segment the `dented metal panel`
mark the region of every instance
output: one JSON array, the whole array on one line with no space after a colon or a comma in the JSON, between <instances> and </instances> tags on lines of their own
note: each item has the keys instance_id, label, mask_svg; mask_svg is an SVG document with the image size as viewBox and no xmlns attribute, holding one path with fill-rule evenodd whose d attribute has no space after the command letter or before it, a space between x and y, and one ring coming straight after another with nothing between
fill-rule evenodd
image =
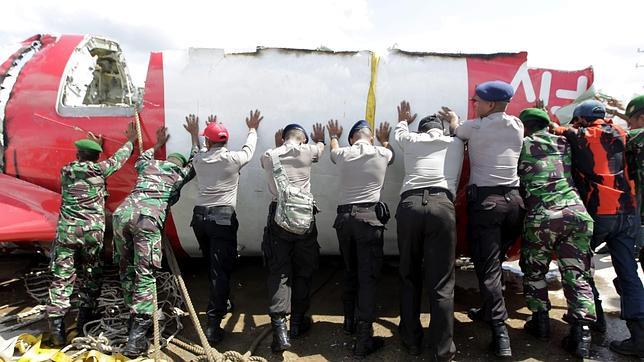
<instances>
[{"instance_id":1,"label":"dented metal panel","mask_svg":"<svg viewBox=\"0 0 644 362\"><path fill-rule=\"evenodd\" d=\"M56 111L62 116L74 117L95 116L133 116L137 97L137 89L133 86L126 63L118 43L105 38L93 37L86 37L71 55L68 61L60 87Z\"/></svg>"}]
</instances>

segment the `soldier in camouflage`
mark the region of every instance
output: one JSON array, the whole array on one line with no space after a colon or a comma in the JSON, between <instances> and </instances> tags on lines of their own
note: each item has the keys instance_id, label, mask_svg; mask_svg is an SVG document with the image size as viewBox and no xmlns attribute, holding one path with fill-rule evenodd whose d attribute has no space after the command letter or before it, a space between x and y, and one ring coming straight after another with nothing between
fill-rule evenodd
<instances>
[{"instance_id":1,"label":"soldier in camouflage","mask_svg":"<svg viewBox=\"0 0 644 362\"><path fill-rule=\"evenodd\" d=\"M156 292L156 282L153 269L161 268L162 253L161 248L162 232L170 199L182 186L191 169L185 157L178 153L169 154L165 161L155 160L154 155L169 139L165 126L157 130L157 143L141 155L135 165L138 175L135 187L131 193L114 212L113 217L115 253L114 258L118 264L125 304L130 310L130 325L128 341L123 354L132 358L137 357L148 349L148 341L146 335L151 325L151 317L154 312L153 298Z\"/></svg>"},{"instance_id":2,"label":"soldier in camouflage","mask_svg":"<svg viewBox=\"0 0 644 362\"><path fill-rule=\"evenodd\" d=\"M89 134L89 139L83 139L76 142L77 160L65 165L61 171L61 194L62 198L56 238L53 244L50 267L52 274L52 280L49 292L49 300L46 308L49 319L50 343L58 347L66 343L64 317L70 306L70 299L77 276L81 279L79 311L77 322L79 335L83 335L83 325L94 317L95 302L100 293L101 265L101 256L105 226L105 200L108 196L105 179L122 167L131 155L136 134L131 123L126 130L127 142L108 159L98 162L102 147L102 137Z\"/></svg>"},{"instance_id":3,"label":"soldier in camouflage","mask_svg":"<svg viewBox=\"0 0 644 362\"><path fill-rule=\"evenodd\" d=\"M644 186L644 94L631 99L626 108L625 114L630 130L628 133L628 139L626 147L626 156L628 163L628 168L632 178L635 182L640 212L641 221L644 222L644 206L642 190ZM639 261L644 271L644 227L640 228L639 243L640 252L639 253Z\"/></svg>"},{"instance_id":4,"label":"soldier in camouflage","mask_svg":"<svg viewBox=\"0 0 644 362\"><path fill-rule=\"evenodd\" d=\"M519 161L519 172L527 213L524 224L524 239L521 251L521 267L524 274L524 291L528 307L533 313L532 318L523 327L531 334L543 339L549 337L549 319L548 312L551 307L545 278L553 253L557 256L564 292L569 307L564 319L571 324L570 335L564 339L564 348L578 357L588 357L591 336L589 326L595 319L595 305L590 283L591 278L590 265L591 259L590 242L593 231L593 220L586 209L574 186L571 170L571 150L566 138L548 133L549 117L543 109L529 108L520 113L520 119L524 123L525 135Z\"/></svg>"}]
</instances>

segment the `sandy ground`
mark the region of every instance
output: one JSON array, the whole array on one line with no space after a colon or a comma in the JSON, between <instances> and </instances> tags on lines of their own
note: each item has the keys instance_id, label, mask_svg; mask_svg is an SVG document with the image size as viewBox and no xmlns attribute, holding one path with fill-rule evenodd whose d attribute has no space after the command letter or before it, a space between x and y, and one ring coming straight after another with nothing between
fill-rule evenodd
<instances>
[{"instance_id":1,"label":"sandy ground","mask_svg":"<svg viewBox=\"0 0 644 362\"><path fill-rule=\"evenodd\" d=\"M260 344L254 353L271 361L350 361L352 338L342 333L341 279L342 273L340 257L324 257L312 283L317 292L313 297L311 311L315 323L309 334L293 342L293 348L279 356L270 352L270 333ZM545 342L534 339L522 329L525 320L530 314L524 304L521 287L521 278L516 271L517 263L508 263L506 267L506 301L510 316L508 323L513 349L513 360L565 361L573 359L560 347L561 339L567 334L568 326L561 318L566 309L560 282L554 269L550 274L550 296L553 306L550 314L552 333L550 340ZM220 351L235 350L244 353L268 325L265 273L260 258L241 258L235 274L232 290L235 308L225 319L226 339L215 347ZM456 361L482 361L496 359L486 350L491 338L487 326L470 321L466 315L468 308L478 306L479 300L476 277L471 269L465 268L457 272L457 287L455 293L455 342L458 350ZM420 361L429 359L427 351L419 357L409 357L400 345L397 333L399 302L399 282L397 274L397 258L387 258L379 286L377 309L380 317L374 326L375 334L385 338L386 347L366 360L370 361ZM608 321L608 332L604 335L593 333L592 360L603 361L629 360L612 353L607 347L611 340L625 338L628 334L624 321L619 319L619 299L612 285L614 275L609 256L596 256L597 268L596 281L602 293ZM195 306L204 324L208 290L206 267L201 260L183 260L181 267ZM20 306L0 309L0 315L15 313L36 304L26 296L22 282L0 286L0 305L24 301ZM0 282L22 275L28 267L31 257L0 257ZM164 351L166 358L177 361L193 359L194 355L172 345ZM188 326L181 335L195 341L199 341L194 328ZM429 323L428 304L424 299L422 320L425 327ZM39 323L31 328L44 329L45 323ZM185 323L190 324L187 317Z\"/></svg>"}]
</instances>

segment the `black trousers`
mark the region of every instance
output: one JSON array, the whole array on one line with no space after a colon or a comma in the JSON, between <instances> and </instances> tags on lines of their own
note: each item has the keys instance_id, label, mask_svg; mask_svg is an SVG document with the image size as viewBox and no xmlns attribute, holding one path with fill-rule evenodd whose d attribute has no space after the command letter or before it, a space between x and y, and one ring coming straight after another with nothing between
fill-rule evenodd
<instances>
[{"instance_id":1,"label":"black trousers","mask_svg":"<svg viewBox=\"0 0 644 362\"><path fill-rule=\"evenodd\" d=\"M409 345L418 345L422 343L423 332L420 319L422 287L424 278L430 298L430 307L429 342L435 360L449 360L455 353L456 349L453 342L455 265L456 231L455 212L454 205L446 193L434 190L423 190L419 193L404 193L396 211L398 243L400 259L399 271L402 284L400 309L401 319L399 330L403 342Z\"/></svg>"},{"instance_id":2,"label":"black trousers","mask_svg":"<svg viewBox=\"0 0 644 362\"><path fill-rule=\"evenodd\" d=\"M502 264L508 250L521 234L525 212L523 201L517 189L497 187L492 188L484 187L479 187L473 196L468 195L468 236L471 256L479 282L479 288L482 299L482 317L483 321L493 324L503 323L508 317L502 290Z\"/></svg>"},{"instance_id":3,"label":"black trousers","mask_svg":"<svg viewBox=\"0 0 644 362\"><path fill-rule=\"evenodd\" d=\"M230 219L230 225L219 225L216 221L195 213L191 224L194 232L199 244L204 257L207 261L209 268L209 300L207 313L208 317L221 318L226 315L230 290L230 281L232 272L237 259L237 231L239 225L235 214L233 213Z\"/></svg>"},{"instance_id":4,"label":"black trousers","mask_svg":"<svg viewBox=\"0 0 644 362\"><path fill-rule=\"evenodd\" d=\"M302 316L307 312L310 306L310 298L312 277L314 272L318 267L319 259L319 245L317 241L317 231L314 220L309 231L303 235L295 234L285 230L274 222L275 203L271 203L269 210L268 222L264 232L262 247L264 258L268 271L267 283L270 303L269 308L269 315L285 315L290 314Z\"/></svg>"},{"instance_id":5,"label":"black trousers","mask_svg":"<svg viewBox=\"0 0 644 362\"><path fill-rule=\"evenodd\" d=\"M368 215L367 219L362 219L353 212L339 212L334 224L338 238L340 251L343 258L345 268L344 277L344 285L342 297L345 318L356 318L355 311L357 306L357 320L373 323L376 318L375 302L377 282L381 271L383 258L383 235L384 227L377 219L373 207L363 213Z\"/></svg>"}]
</instances>

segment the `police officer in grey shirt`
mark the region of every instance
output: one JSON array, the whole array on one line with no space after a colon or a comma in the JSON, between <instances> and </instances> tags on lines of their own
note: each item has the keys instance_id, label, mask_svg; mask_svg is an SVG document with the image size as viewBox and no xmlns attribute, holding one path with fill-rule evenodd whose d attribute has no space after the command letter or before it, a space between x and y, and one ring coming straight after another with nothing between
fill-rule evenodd
<instances>
[{"instance_id":1,"label":"police officer in grey shirt","mask_svg":"<svg viewBox=\"0 0 644 362\"><path fill-rule=\"evenodd\" d=\"M493 339L492 348L497 357L511 357L511 349L509 336L504 322L508 317L502 291L502 270L501 265L508 249L521 234L524 214L524 205L518 189L520 181L517 172L519 156L522 148L523 126L518 118L504 113L515 91L510 84L500 81L490 81L478 85L475 89L475 95L472 99L478 118L459 124L458 116L448 108L444 107L439 113L443 120L450 121L450 127L457 137L467 142L470 162L470 177L467 191L468 209L468 237L470 245L470 252L479 281L479 287L483 302L481 309L472 309L468 314L472 319L485 321L491 326Z\"/></svg>"},{"instance_id":2,"label":"police officer in grey shirt","mask_svg":"<svg viewBox=\"0 0 644 362\"><path fill-rule=\"evenodd\" d=\"M417 134L409 131L409 126L416 118L416 114L412 115L409 103L403 101L398 108L398 123L393 134L404 153L405 172L400 201L396 214L400 261L399 270L402 284L401 297L401 319L399 329L403 345L411 355L421 355L423 332L420 317L423 283L427 283L430 305L429 343L432 361L448 361L454 357L456 350L453 340L453 323L455 271L456 229L455 207L453 203L463 163L464 144L460 139L449 136L449 130L436 115L427 116L419 122Z\"/></svg>"},{"instance_id":3,"label":"police officer in grey shirt","mask_svg":"<svg viewBox=\"0 0 644 362\"><path fill-rule=\"evenodd\" d=\"M272 351L277 353L290 348L290 338L298 338L309 330L312 324L311 316L307 315L310 304L310 291L313 272L317 269L319 256L319 245L317 241L317 229L314 219L309 229L302 235L293 233L284 229L275 222L275 214L277 206L277 189L273 175L272 153L276 153L289 181L290 185L310 192L310 177L312 163L317 162L324 150L324 127L319 123L314 125L311 137L315 144L308 144L308 137L305 130L300 125L292 124L277 132L275 138L276 148L265 152L261 159L261 164L266 174L270 193L273 198L270 207L262 244L263 255L268 269L267 283L270 301L269 312L273 334ZM290 314L290 333L287 332L285 317Z\"/></svg>"},{"instance_id":4,"label":"police officer in grey shirt","mask_svg":"<svg viewBox=\"0 0 644 362\"><path fill-rule=\"evenodd\" d=\"M220 326L222 318L226 315L230 290L230 279L237 256L237 231L239 225L235 214L240 169L250 161L254 153L257 140L257 129L262 119L260 112L256 110L245 119L249 130L246 142L240 151L229 151L226 147L229 137L228 130L211 115L203 132L206 142L206 148L197 153L192 161L198 184L198 199L193 211L192 227L203 254L209 265L209 298L207 314L208 322L205 335L211 344L221 341L224 337L224 331ZM192 115L187 118L188 123L187 130L194 128L198 129L198 118Z\"/></svg>"},{"instance_id":5,"label":"police officer in grey shirt","mask_svg":"<svg viewBox=\"0 0 644 362\"><path fill-rule=\"evenodd\" d=\"M393 153L389 148L390 127L388 123L381 124L376 136L383 147L373 145L373 135L368 123L363 120L356 122L349 132L349 147L340 147L338 139L344 131L337 121L329 121L327 128L330 135L331 161L339 167L341 189L340 196L340 204L337 208L337 216L333 225L337 233L340 251L345 264L343 300L344 312L344 333L349 334L356 332L357 321L357 337L353 352L354 356L361 358L384 346L383 338L373 337L372 324L376 318L375 303L376 286L382 264L383 254L383 231L388 217L385 213L386 207L380 200L380 192L383 187L387 166L393 162Z\"/></svg>"}]
</instances>

